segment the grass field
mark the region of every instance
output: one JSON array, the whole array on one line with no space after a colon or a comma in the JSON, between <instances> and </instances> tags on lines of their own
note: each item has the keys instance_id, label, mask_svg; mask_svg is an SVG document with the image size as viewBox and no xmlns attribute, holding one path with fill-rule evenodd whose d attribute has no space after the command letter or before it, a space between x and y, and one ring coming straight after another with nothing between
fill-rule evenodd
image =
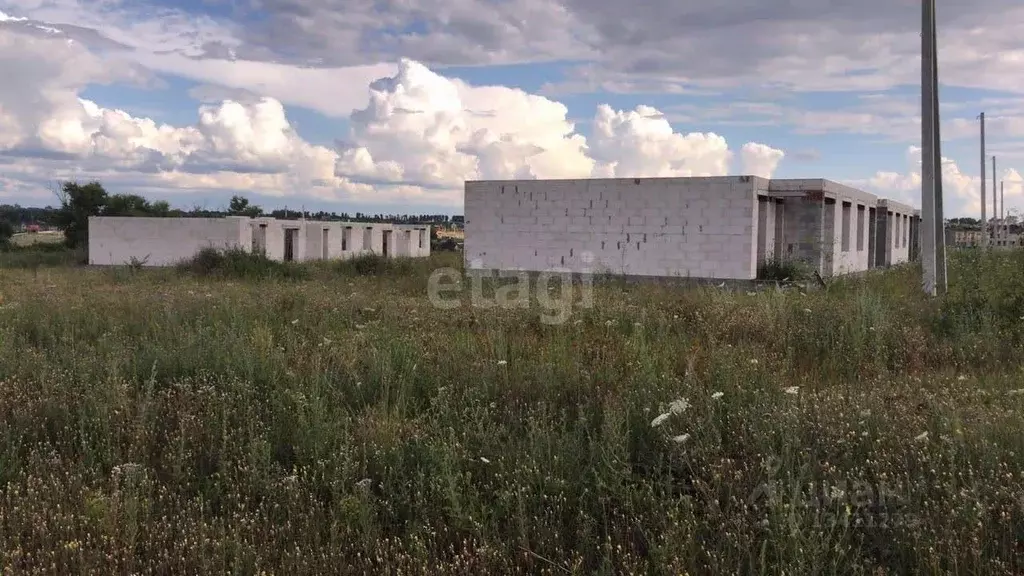
<instances>
[{"instance_id":1,"label":"grass field","mask_svg":"<svg viewBox=\"0 0 1024 576\"><path fill-rule=\"evenodd\" d=\"M426 298L430 269L455 263L445 254L424 262L293 266L205 262L180 270L49 268L0 270L0 574L1020 574L1024 569L1024 252L989 255L956 253L950 264L950 295L930 302L919 296L913 267L832 284L827 291L747 293L611 284L596 287L591 307L577 307L561 325L540 322L541 309L474 308L440 309Z\"/></svg>"},{"instance_id":2,"label":"grass field","mask_svg":"<svg viewBox=\"0 0 1024 576\"><path fill-rule=\"evenodd\" d=\"M38 232L36 233L22 233L14 234L11 238L12 243L18 246L30 246L34 244L45 243L58 243L64 240L63 234L59 232Z\"/></svg>"}]
</instances>

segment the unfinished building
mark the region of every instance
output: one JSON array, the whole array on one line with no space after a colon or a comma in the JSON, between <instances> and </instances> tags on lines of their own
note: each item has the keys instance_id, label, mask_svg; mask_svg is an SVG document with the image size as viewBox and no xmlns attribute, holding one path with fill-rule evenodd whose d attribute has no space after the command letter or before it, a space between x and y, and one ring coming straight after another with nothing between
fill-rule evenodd
<instances>
[{"instance_id":1,"label":"unfinished building","mask_svg":"<svg viewBox=\"0 0 1024 576\"><path fill-rule=\"evenodd\" d=\"M909 260L918 218L913 208L825 179L767 179L751 176L726 177L491 181L474 181L465 183L465 260L469 270L570 271L633 276L747 280L757 279L759 266L771 260L805 262L824 277L860 272Z\"/></svg>"},{"instance_id":2,"label":"unfinished building","mask_svg":"<svg viewBox=\"0 0 1024 576\"><path fill-rule=\"evenodd\" d=\"M233 249L263 253L271 260L286 261L335 260L370 254L393 258L406 257L425 257L430 255L430 226L376 223L286 220L233 216L220 218L90 217L89 222L89 262L95 265L121 265L135 262L145 266L168 266L189 259L204 248Z\"/></svg>"}]
</instances>

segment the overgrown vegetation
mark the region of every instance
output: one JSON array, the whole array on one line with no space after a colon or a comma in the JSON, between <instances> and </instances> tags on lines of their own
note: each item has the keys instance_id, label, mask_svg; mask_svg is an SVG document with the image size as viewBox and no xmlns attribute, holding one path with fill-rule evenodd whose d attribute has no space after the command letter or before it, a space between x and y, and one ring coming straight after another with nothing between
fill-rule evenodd
<instances>
[{"instance_id":1,"label":"overgrown vegetation","mask_svg":"<svg viewBox=\"0 0 1024 576\"><path fill-rule=\"evenodd\" d=\"M921 297L913 268L832 282L828 291L741 293L647 285L597 285L590 308L575 308L565 324L542 324L537 294L557 297L558 290L534 290L530 309L471 308L468 281L459 308L436 309L426 297L427 264L388 274L381 263L310 264L299 281L236 255L207 254L183 271L143 270L120 276L93 269L5 270L0 307L0 566L5 573L486 574L1018 574L1024 571L1023 422L1024 253L952 254L949 296L932 302Z\"/></svg>"},{"instance_id":2,"label":"overgrown vegetation","mask_svg":"<svg viewBox=\"0 0 1024 576\"><path fill-rule=\"evenodd\" d=\"M308 269L296 263L274 261L259 253L253 253L240 249L221 250L212 248L201 249L194 257L181 263L177 267L178 271L196 276L229 279L263 280L268 279L302 279L307 277Z\"/></svg>"},{"instance_id":3,"label":"overgrown vegetation","mask_svg":"<svg viewBox=\"0 0 1024 576\"><path fill-rule=\"evenodd\" d=\"M786 281L796 282L809 279L813 273L813 269L805 263L799 260L793 259L781 259L771 258L758 265L757 274L757 280L781 282Z\"/></svg>"}]
</instances>

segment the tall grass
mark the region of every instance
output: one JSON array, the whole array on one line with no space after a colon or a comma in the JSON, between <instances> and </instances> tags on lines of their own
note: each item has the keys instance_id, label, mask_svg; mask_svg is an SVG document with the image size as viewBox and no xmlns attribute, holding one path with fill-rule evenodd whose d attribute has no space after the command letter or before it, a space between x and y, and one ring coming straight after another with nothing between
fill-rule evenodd
<instances>
[{"instance_id":1,"label":"tall grass","mask_svg":"<svg viewBox=\"0 0 1024 576\"><path fill-rule=\"evenodd\" d=\"M827 291L748 294L642 285L597 285L591 308L576 308L563 325L539 322L540 303L522 309L472 308L466 293L458 309L434 309L425 295L431 268L457 264L457 256L425 261L303 265L299 274L201 272L234 269L224 263L182 271L144 270L116 276L101 270L4 271L0 320L0 568L12 574L74 573L501 574L718 574L1018 574L1024 567L1022 339L1023 254L956 255L950 265L950 295L925 301L912 267L831 283Z\"/></svg>"}]
</instances>

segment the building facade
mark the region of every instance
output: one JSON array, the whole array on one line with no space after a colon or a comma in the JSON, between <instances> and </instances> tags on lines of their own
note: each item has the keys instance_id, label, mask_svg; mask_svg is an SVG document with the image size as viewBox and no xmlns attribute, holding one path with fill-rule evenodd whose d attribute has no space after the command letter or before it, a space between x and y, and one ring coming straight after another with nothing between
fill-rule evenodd
<instances>
[{"instance_id":1,"label":"building facade","mask_svg":"<svg viewBox=\"0 0 1024 576\"><path fill-rule=\"evenodd\" d=\"M189 259L204 248L227 249L241 249L248 252L260 252L275 261L335 260L371 254L389 257L425 257L430 255L430 226L371 223L314 221L240 217L205 218L90 217L89 222L89 261L95 265L121 265L136 262L146 266L168 266Z\"/></svg>"},{"instance_id":2,"label":"building facade","mask_svg":"<svg viewBox=\"0 0 1024 576\"><path fill-rule=\"evenodd\" d=\"M838 183L819 179L771 180L750 176L726 177L556 180L474 181L465 184L465 263L469 270L573 271L635 276L749 280L756 278L759 266L773 260L799 260L827 277L907 262L915 249L919 214L911 208Z\"/></svg>"}]
</instances>

